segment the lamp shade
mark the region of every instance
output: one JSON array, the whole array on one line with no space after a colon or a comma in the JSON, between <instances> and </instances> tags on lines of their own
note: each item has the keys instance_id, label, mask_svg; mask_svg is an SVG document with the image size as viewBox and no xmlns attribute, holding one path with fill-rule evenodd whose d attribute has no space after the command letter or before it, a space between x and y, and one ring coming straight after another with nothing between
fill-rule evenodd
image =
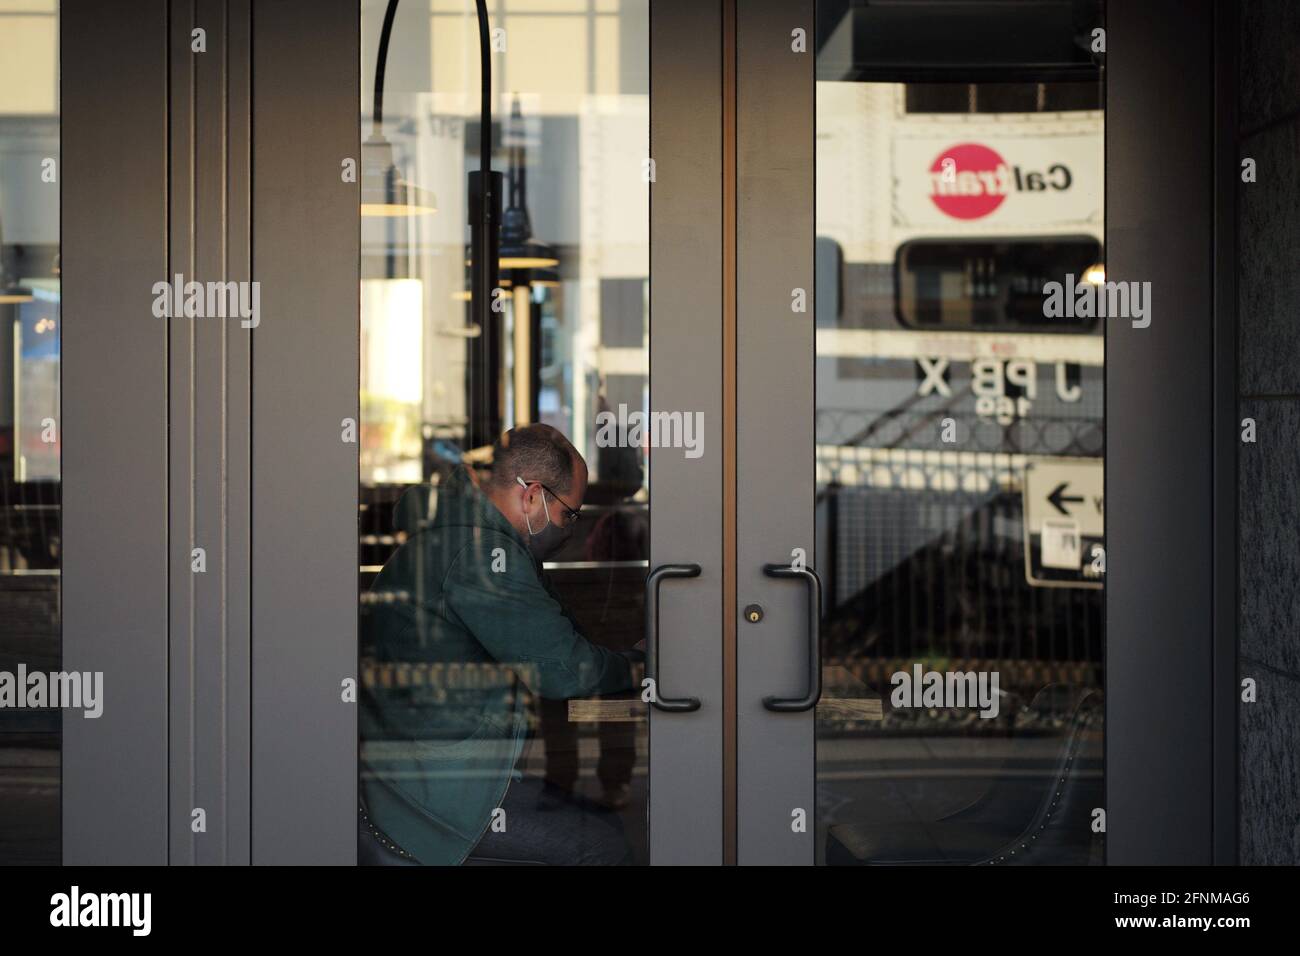
<instances>
[{"instance_id":1,"label":"lamp shade","mask_svg":"<svg viewBox=\"0 0 1300 956\"><path fill-rule=\"evenodd\" d=\"M501 269L529 269L552 268L559 264L559 259L552 247L533 237L530 219L524 200L522 160L516 156L512 161L510 203L503 212L500 238L499 261Z\"/></svg>"},{"instance_id":2,"label":"lamp shade","mask_svg":"<svg viewBox=\"0 0 1300 956\"><path fill-rule=\"evenodd\" d=\"M392 145L381 136L369 138L362 148L361 215L367 217L406 217L436 213L437 209L436 197L434 193L407 182L394 162Z\"/></svg>"},{"instance_id":3,"label":"lamp shade","mask_svg":"<svg viewBox=\"0 0 1300 956\"><path fill-rule=\"evenodd\" d=\"M561 284L558 272L553 269L541 269L531 275L531 285L536 288L558 288Z\"/></svg>"},{"instance_id":4,"label":"lamp shade","mask_svg":"<svg viewBox=\"0 0 1300 956\"><path fill-rule=\"evenodd\" d=\"M528 239L523 242L511 245L502 244L499 254L499 264L502 269L552 269L560 263L558 257L550 245L535 239Z\"/></svg>"}]
</instances>

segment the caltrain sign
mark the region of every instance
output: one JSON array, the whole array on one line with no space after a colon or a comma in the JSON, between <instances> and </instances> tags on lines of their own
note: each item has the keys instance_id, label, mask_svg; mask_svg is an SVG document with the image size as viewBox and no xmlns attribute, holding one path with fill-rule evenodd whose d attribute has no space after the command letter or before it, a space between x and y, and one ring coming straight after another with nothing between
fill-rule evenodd
<instances>
[{"instance_id":1,"label":"caltrain sign","mask_svg":"<svg viewBox=\"0 0 1300 956\"><path fill-rule=\"evenodd\" d=\"M1100 135L1069 134L1052 136L996 137L966 140L900 136L894 143L895 225L905 227L945 226L944 234L952 234L954 226L987 224L1015 231L1056 225L1086 231L1089 225L1099 230L1102 222L1102 156Z\"/></svg>"},{"instance_id":2,"label":"caltrain sign","mask_svg":"<svg viewBox=\"0 0 1300 956\"><path fill-rule=\"evenodd\" d=\"M1069 190L1073 184L1073 174L1066 162L1054 162L1044 170L1027 170L1018 165L1010 165L993 149L977 143L961 143L945 149L930 166L930 198L941 211L956 219L979 219L998 208L1010 193L1025 191L1035 192Z\"/></svg>"}]
</instances>

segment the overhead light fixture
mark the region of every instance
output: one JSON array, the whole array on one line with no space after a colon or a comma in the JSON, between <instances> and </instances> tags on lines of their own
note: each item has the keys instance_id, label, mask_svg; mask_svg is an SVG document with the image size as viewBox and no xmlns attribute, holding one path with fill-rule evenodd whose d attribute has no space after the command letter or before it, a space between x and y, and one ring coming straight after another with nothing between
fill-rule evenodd
<instances>
[{"instance_id":1,"label":"overhead light fixture","mask_svg":"<svg viewBox=\"0 0 1300 956\"><path fill-rule=\"evenodd\" d=\"M528 239L517 245L503 245L499 261L502 269L535 269L552 268L560 263L552 249L544 243L533 239Z\"/></svg>"},{"instance_id":2,"label":"overhead light fixture","mask_svg":"<svg viewBox=\"0 0 1300 956\"><path fill-rule=\"evenodd\" d=\"M561 283L558 273L555 269L545 268L547 269L540 269L531 275L531 286L541 288L556 288L560 287Z\"/></svg>"},{"instance_id":3,"label":"overhead light fixture","mask_svg":"<svg viewBox=\"0 0 1300 956\"><path fill-rule=\"evenodd\" d=\"M1104 264L1097 263L1088 267L1083 276L1083 281L1093 285L1102 285L1105 281L1105 269Z\"/></svg>"},{"instance_id":4,"label":"overhead light fixture","mask_svg":"<svg viewBox=\"0 0 1300 956\"><path fill-rule=\"evenodd\" d=\"M361 216L366 217L409 217L437 212L436 197L433 192L422 189L406 181L395 163L392 145L383 134L383 92L389 41L399 0L389 0L382 27L376 65L372 127L372 135L362 146Z\"/></svg>"},{"instance_id":5,"label":"overhead light fixture","mask_svg":"<svg viewBox=\"0 0 1300 956\"><path fill-rule=\"evenodd\" d=\"M509 145L508 202L502 216L499 262L502 269L548 269L559 265L559 258L548 244L533 238L526 197L525 145L520 99L516 94L513 100L509 126L505 137Z\"/></svg>"},{"instance_id":6,"label":"overhead light fixture","mask_svg":"<svg viewBox=\"0 0 1300 956\"><path fill-rule=\"evenodd\" d=\"M560 264L558 255L550 245L533 237L530 216L526 203L525 147L520 102L517 94L513 102L509 125L502 138L509 147L509 167L507 175L508 203L501 216L498 264L501 270L532 270L553 269ZM503 281L498 284L505 288L509 283ZM523 278L531 283L532 275ZM472 261L467 260L465 265L472 265Z\"/></svg>"},{"instance_id":7,"label":"overhead light fixture","mask_svg":"<svg viewBox=\"0 0 1300 956\"><path fill-rule=\"evenodd\" d=\"M438 212L435 193L413 185L405 180L394 161L392 144L381 135L367 140L362 146L362 170L361 215L365 217L410 217Z\"/></svg>"}]
</instances>

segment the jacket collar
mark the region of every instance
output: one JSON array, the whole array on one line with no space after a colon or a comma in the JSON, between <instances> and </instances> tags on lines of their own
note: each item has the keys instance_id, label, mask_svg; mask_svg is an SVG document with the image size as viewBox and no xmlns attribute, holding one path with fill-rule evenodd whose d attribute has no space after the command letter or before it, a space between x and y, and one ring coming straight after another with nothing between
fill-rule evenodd
<instances>
[{"instance_id":1,"label":"jacket collar","mask_svg":"<svg viewBox=\"0 0 1300 956\"><path fill-rule=\"evenodd\" d=\"M466 467L462 465L455 468L447 480L438 487L438 503L433 525L437 527L462 526L483 528L509 534L526 547L526 541L486 495L475 484Z\"/></svg>"}]
</instances>

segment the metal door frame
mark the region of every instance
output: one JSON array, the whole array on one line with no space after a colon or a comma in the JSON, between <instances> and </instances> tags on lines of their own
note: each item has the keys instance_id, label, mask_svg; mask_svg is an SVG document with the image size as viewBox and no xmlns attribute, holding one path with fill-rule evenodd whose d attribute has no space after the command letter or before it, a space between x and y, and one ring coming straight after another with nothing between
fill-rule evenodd
<instances>
[{"instance_id":1,"label":"metal door frame","mask_svg":"<svg viewBox=\"0 0 1300 956\"><path fill-rule=\"evenodd\" d=\"M811 864L814 859L814 712L778 713L764 709L765 696L797 697L806 691L809 635L805 591L798 583L765 576L764 564L790 564L794 548L814 555L814 326L815 17L813 0L756 0L737 5L736 36L736 433L736 607L759 603L764 609L760 623L736 620L736 830L737 864ZM797 288L806 292L807 312L792 311L792 295ZM804 30L805 52L795 52L793 31ZM803 810L808 826L800 833L791 820Z\"/></svg>"},{"instance_id":2,"label":"metal door frame","mask_svg":"<svg viewBox=\"0 0 1300 956\"><path fill-rule=\"evenodd\" d=\"M63 159L64 415L64 669L104 672L104 714L98 720L65 719L62 769L63 858L66 863L353 863L356 851L356 713L341 693L342 680L356 677L357 455L341 426L358 411L359 193L338 174L345 157L359 158L359 8L354 0L254 4L244 0L64 0L60 22ZM160 319L152 315L153 285L178 273L199 281L257 281L262 293L256 329L226 318ZM194 548L204 549L205 571L192 571ZM194 29L204 30L204 50L191 48Z\"/></svg>"},{"instance_id":3,"label":"metal door frame","mask_svg":"<svg viewBox=\"0 0 1300 956\"><path fill-rule=\"evenodd\" d=\"M341 682L357 676L357 446L342 439L344 420L359 417L359 194L339 173L345 158L360 159L358 0L65 0L61 20L63 156L64 404L65 668L104 671L107 703L100 720L66 719L62 770L65 863L355 863L356 855L357 727L355 705L342 701ZM651 714L651 859L657 863L719 863L722 858L722 601L725 444L722 375L722 88L720 3L657 2L651 15L651 320L652 408L704 412L704 456L690 460L668 448L653 456L652 561L699 563L700 578L666 584L661 597L661 675L665 694L699 696L698 712ZM209 320L161 320L150 315L151 286L177 272L203 281L251 279L261 283L261 323L254 331ZM205 548L207 571L191 573L191 548ZM194 28L206 30L206 52L189 50ZM205 831L190 827L195 808L206 811Z\"/></svg>"},{"instance_id":4,"label":"metal door frame","mask_svg":"<svg viewBox=\"0 0 1300 956\"><path fill-rule=\"evenodd\" d=\"M727 513L725 370L723 255L723 130L722 3L687 0L652 0L650 8L650 148L655 170L650 192L650 409L703 412L703 456L688 460L675 449L659 449L648 456L651 480L650 567L676 563L700 564L701 577L664 583L661 596L659 665L662 697L699 697L700 709L686 713L650 711L650 863L716 865L723 860L724 738L723 648L725 575L724 523Z\"/></svg>"},{"instance_id":5,"label":"metal door frame","mask_svg":"<svg viewBox=\"0 0 1300 956\"><path fill-rule=\"evenodd\" d=\"M1108 862L1131 864L1236 862L1235 378L1232 219L1236 160L1223 138L1231 133L1234 32L1215 40L1215 16L1230 27L1234 3L1157 0L1149 4L1107 5L1106 180L1107 278L1153 280L1156 304L1150 328L1111 323L1106 344L1108 567L1106 622ZM741 863L813 863L814 739L812 715L768 713L759 701L768 694L799 693L806 678L804 595L798 587L762 576L762 563L788 561L792 546L813 551L813 314L790 314L791 290L814 291L814 56L791 53L792 29L814 36L813 3L753 0L737 21L737 431L737 602L764 605L762 625L737 624L738 858ZM808 835L790 833L790 813L808 809Z\"/></svg>"},{"instance_id":6,"label":"metal door frame","mask_svg":"<svg viewBox=\"0 0 1300 956\"><path fill-rule=\"evenodd\" d=\"M339 699L340 681L356 674L356 450L340 440L341 419L357 416L357 193L337 177L340 161L359 154L356 0L251 5L247 0L64 0L61 19L64 514L64 668L105 672L104 717L64 720L63 841L66 862L350 862L355 859L356 713ZM813 312L791 314L791 290L813 291L814 53L791 50L791 30L815 36L812 2L653 2L651 20L652 408L703 410L708 428L703 459L653 455L652 562L699 562L701 578L664 587L661 664L666 693L701 697L700 711L651 716L651 861L812 863L814 826L794 834L790 812L813 809L813 717L764 711L761 697L797 693L805 678L804 593L761 572L799 546L812 553ZM1107 802L1111 862L1225 862L1235 853L1235 635L1231 479L1232 372L1213 344L1231 345L1230 193L1210 189L1233 157L1207 150L1223 120L1224 53L1209 18L1230 4L1111 4L1107 102L1108 273L1155 281L1159 306L1149 329L1114 326L1107 343L1109 549ZM241 329L164 326L149 313L150 287L192 256L198 270L264 281L263 326L248 340ZM209 29L208 61L184 55L190 12ZM205 579L187 572L194 537L214 538ZM752 601L767 608L761 626L739 621L738 608ZM202 805L209 815L206 835L193 835L186 812Z\"/></svg>"}]
</instances>

